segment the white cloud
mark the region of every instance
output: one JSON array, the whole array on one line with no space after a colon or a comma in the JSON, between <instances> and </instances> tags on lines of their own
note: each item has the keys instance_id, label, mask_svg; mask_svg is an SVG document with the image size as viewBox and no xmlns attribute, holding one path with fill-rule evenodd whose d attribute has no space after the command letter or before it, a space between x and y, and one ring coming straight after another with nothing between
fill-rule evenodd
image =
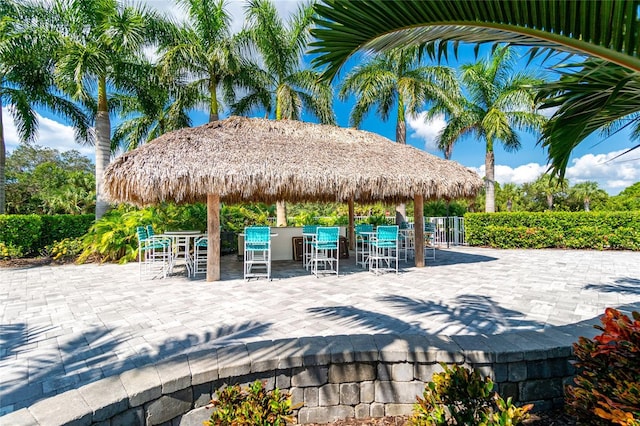
<instances>
[{"instance_id":1,"label":"white cloud","mask_svg":"<svg viewBox=\"0 0 640 426\"><path fill-rule=\"evenodd\" d=\"M614 159L625 151L615 151L605 154L586 154L581 157L572 160L565 174L571 185L587 181L595 181L603 189L612 195L618 194L623 189L635 183L640 181L640 160L639 153L632 152ZM521 184L533 181L548 169L548 166L535 163L513 167L505 165L495 165L495 171L496 181L502 184L507 183ZM470 168L475 171L481 176L485 176L485 165Z\"/></svg>"},{"instance_id":2,"label":"white cloud","mask_svg":"<svg viewBox=\"0 0 640 426\"><path fill-rule=\"evenodd\" d=\"M407 115L407 122L410 128L414 132L409 137L423 139L425 143L425 149L429 151L436 151L439 149L435 143L435 140L439 132L445 127L446 123L443 115L440 115L429 121L425 121L426 112L422 112L417 115Z\"/></svg>"},{"instance_id":3,"label":"white cloud","mask_svg":"<svg viewBox=\"0 0 640 426\"><path fill-rule=\"evenodd\" d=\"M93 147L80 145L75 142L73 127L65 125L56 121L42 116L36 113L37 118L39 123L38 130L34 143L40 146L54 148L61 152L71 150L76 150L93 160L95 152ZM12 151L21 143L13 119L7 107L2 107L2 113L4 128L4 134L7 151Z\"/></svg>"}]
</instances>

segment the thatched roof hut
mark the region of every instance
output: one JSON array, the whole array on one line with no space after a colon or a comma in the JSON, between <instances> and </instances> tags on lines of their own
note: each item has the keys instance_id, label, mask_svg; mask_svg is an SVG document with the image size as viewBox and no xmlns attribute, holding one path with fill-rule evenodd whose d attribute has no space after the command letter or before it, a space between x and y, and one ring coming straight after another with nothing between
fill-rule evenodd
<instances>
[{"instance_id":1,"label":"thatched roof hut","mask_svg":"<svg viewBox=\"0 0 640 426\"><path fill-rule=\"evenodd\" d=\"M474 197L482 186L482 181L477 174L455 162L444 160L410 146L397 144L377 134L359 130L287 120L277 121L253 118L231 117L224 120L193 128L187 128L166 134L153 141L115 159L105 171L103 185L107 197L112 201L147 205L164 201L187 202L203 201L216 202L264 201L350 201L371 202L375 201L398 202L414 199L430 199ZM209 233L212 224L209 217ZM215 207L209 206L210 214Z\"/></svg>"}]
</instances>

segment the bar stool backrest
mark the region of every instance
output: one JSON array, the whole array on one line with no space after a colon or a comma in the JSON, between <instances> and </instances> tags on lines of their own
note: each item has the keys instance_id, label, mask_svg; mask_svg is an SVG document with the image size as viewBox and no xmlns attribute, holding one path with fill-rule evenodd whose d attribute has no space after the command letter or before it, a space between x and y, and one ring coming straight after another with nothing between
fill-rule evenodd
<instances>
[{"instance_id":1,"label":"bar stool backrest","mask_svg":"<svg viewBox=\"0 0 640 426\"><path fill-rule=\"evenodd\" d=\"M372 232L373 230L373 224L357 224L355 227L355 229L356 233L367 232Z\"/></svg>"},{"instance_id":2,"label":"bar stool backrest","mask_svg":"<svg viewBox=\"0 0 640 426\"><path fill-rule=\"evenodd\" d=\"M337 249L337 244L339 240L339 227L318 227L316 234L316 241L319 243L336 243L336 247Z\"/></svg>"},{"instance_id":3,"label":"bar stool backrest","mask_svg":"<svg viewBox=\"0 0 640 426\"><path fill-rule=\"evenodd\" d=\"M319 225L303 225L303 233L308 234L315 234L317 230L318 226Z\"/></svg>"},{"instance_id":4,"label":"bar stool backrest","mask_svg":"<svg viewBox=\"0 0 640 426\"><path fill-rule=\"evenodd\" d=\"M385 226L378 226L376 232L376 237L378 241L397 241L398 237L398 225L387 225Z\"/></svg>"},{"instance_id":5,"label":"bar stool backrest","mask_svg":"<svg viewBox=\"0 0 640 426\"><path fill-rule=\"evenodd\" d=\"M270 240L270 227L252 226L254 227L249 227L245 228L245 243L268 243Z\"/></svg>"}]
</instances>

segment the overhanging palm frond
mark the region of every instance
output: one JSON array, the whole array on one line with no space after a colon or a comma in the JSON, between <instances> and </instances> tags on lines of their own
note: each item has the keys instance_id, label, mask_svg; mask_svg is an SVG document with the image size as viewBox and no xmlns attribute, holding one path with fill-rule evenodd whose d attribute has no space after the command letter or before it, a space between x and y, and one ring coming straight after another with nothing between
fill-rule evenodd
<instances>
[{"instance_id":1,"label":"overhanging palm frond","mask_svg":"<svg viewBox=\"0 0 640 426\"><path fill-rule=\"evenodd\" d=\"M526 2L519 0L403 1L370 0L366 1L324 0L316 6L318 28L312 31L317 40L313 43L314 65L326 68L326 76L333 77L350 56L360 49L385 50L401 46L423 44L437 41L502 42L518 45L540 46L599 57L640 72L640 53L637 48L640 36L640 24L637 0L602 1L582 0L541 0Z\"/></svg>"},{"instance_id":2,"label":"overhanging palm frond","mask_svg":"<svg viewBox=\"0 0 640 426\"><path fill-rule=\"evenodd\" d=\"M606 130L611 126L618 130L628 126L637 127L640 122L637 114L640 110L640 74L614 64L600 60L593 59L580 64L565 65L560 70L563 74L559 81L543 86L539 93L539 98L543 100L542 108L559 108L544 129L541 141L543 147L548 147L552 172L563 178L572 150L589 135L599 130ZM578 72L572 72L577 67L582 67Z\"/></svg>"}]
</instances>

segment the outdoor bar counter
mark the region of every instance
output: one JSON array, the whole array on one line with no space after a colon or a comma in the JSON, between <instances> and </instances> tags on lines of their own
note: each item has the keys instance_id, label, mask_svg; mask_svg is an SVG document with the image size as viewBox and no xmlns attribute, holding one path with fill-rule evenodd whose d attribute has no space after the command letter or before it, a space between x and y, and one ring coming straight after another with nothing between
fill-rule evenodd
<instances>
[{"instance_id":1,"label":"outdoor bar counter","mask_svg":"<svg viewBox=\"0 0 640 426\"><path fill-rule=\"evenodd\" d=\"M271 233L276 235L271 237L271 257L273 261L284 260L294 260L294 247L293 238L296 237L302 238L302 227L271 227ZM238 255L242 257L244 256L244 239L243 235L238 235ZM346 226L340 226L340 237L346 237Z\"/></svg>"}]
</instances>

